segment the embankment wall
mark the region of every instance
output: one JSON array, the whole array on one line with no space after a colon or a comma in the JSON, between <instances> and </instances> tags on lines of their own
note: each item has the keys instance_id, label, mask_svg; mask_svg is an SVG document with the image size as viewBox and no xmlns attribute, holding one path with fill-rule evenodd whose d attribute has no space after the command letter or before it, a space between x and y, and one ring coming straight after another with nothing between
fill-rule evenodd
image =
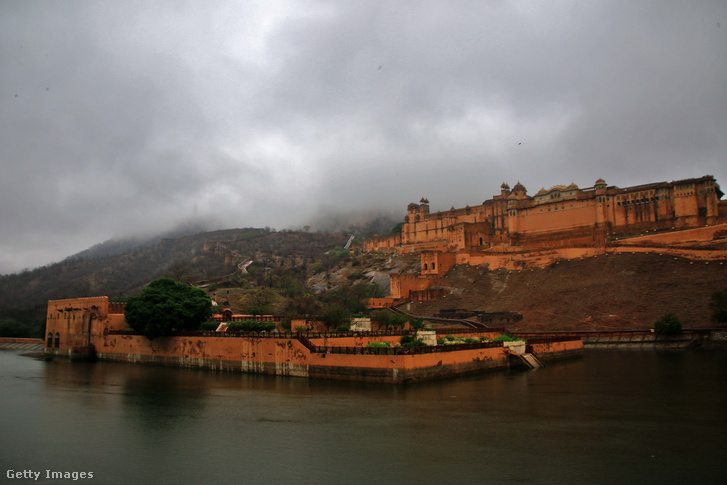
<instances>
[{"instance_id":1,"label":"embankment wall","mask_svg":"<svg viewBox=\"0 0 727 485\"><path fill-rule=\"evenodd\" d=\"M581 339L584 346L591 348L608 348L629 349L654 348L658 349L669 348L684 348L700 346L719 348L727 347L727 331L716 329L704 328L706 329L689 329L675 335L666 335L654 333L648 330L618 331L561 332L543 332L523 333L517 335L532 341L537 341L537 339L553 339L576 338ZM540 349L536 350L534 345L535 354L546 349Z\"/></svg>"},{"instance_id":2,"label":"embankment wall","mask_svg":"<svg viewBox=\"0 0 727 485\"><path fill-rule=\"evenodd\" d=\"M546 362L556 360L560 360L566 358L580 356L583 350L583 342L580 340L560 340L556 341L540 342L534 340L526 346L528 351L537 355L540 360Z\"/></svg>"},{"instance_id":3,"label":"embankment wall","mask_svg":"<svg viewBox=\"0 0 727 485\"><path fill-rule=\"evenodd\" d=\"M28 338L18 338L0 337L0 349L13 350L38 351L38 350L42 351L44 347L44 342L42 339Z\"/></svg>"},{"instance_id":4,"label":"embankment wall","mask_svg":"<svg viewBox=\"0 0 727 485\"><path fill-rule=\"evenodd\" d=\"M105 360L180 366L290 376L384 382L407 382L449 377L509 365L503 347L407 355L362 355L321 352L312 352L295 338L195 337L161 337L150 342L144 337L136 335L105 335L93 341L98 358ZM359 337L352 339L316 339L318 344L358 346L365 345L366 341L386 341L395 337Z\"/></svg>"}]
</instances>

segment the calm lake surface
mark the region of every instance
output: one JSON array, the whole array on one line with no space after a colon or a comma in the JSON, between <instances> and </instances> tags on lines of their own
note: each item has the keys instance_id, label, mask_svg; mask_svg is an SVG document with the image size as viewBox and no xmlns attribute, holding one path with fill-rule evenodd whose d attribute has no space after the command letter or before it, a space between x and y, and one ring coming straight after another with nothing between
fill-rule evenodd
<instances>
[{"instance_id":1,"label":"calm lake surface","mask_svg":"<svg viewBox=\"0 0 727 485\"><path fill-rule=\"evenodd\" d=\"M495 483L629 483L640 484L727 483L727 351L632 351L586 350L584 358L560 362L535 371L502 371L444 381L405 386L381 385L218 373L207 371L107 363L83 364L64 361L45 362L10 351L0 351L0 461L3 483L31 483L33 479L7 479L8 470L41 472L39 483L73 483L73 479L45 479L46 470L65 472L93 472L93 478L77 481L109 484L138 483Z\"/></svg>"}]
</instances>

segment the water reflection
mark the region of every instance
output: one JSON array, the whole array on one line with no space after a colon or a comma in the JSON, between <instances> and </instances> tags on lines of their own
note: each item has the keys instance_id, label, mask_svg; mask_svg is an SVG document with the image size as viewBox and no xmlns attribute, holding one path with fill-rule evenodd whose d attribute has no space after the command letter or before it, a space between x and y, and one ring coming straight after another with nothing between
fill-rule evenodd
<instances>
[{"instance_id":1,"label":"water reflection","mask_svg":"<svg viewBox=\"0 0 727 485\"><path fill-rule=\"evenodd\" d=\"M498 372L406 386L324 381L109 363L86 364L63 361L43 362L0 351L0 427L4 436L0 461L15 469L93 470L100 483L310 482L466 482L507 483L526 481L538 483L612 482L651 483L717 482L727 470L723 458L727 397L727 353L588 351L583 359L556 363L535 371Z\"/></svg>"},{"instance_id":2,"label":"water reflection","mask_svg":"<svg viewBox=\"0 0 727 485\"><path fill-rule=\"evenodd\" d=\"M168 431L178 425L183 420L197 419L203 412L207 396L208 387L205 382L206 374L193 370L135 366L124 374L124 381L121 390L125 416L129 424L147 429L164 430Z\"/></svg>"}]
</instances>

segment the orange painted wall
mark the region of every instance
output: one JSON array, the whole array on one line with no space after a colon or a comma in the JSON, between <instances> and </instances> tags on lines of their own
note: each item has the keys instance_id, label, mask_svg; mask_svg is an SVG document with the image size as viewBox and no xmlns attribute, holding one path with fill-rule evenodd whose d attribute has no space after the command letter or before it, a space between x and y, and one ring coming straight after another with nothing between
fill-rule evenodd
<instances>
[{"instance_id":1,"label":"orange painted wall","mask_svg":"<svg viewBox=\"0 0 727 485\"><path fill-rule=\"evenodd\" d=\"M628 247L621 247L609 248L608 253L612 254L625 253L650 253L659 252L657 253L698 261L703 261L707 262L714 261L718 264L722 264L720 260L727 260L727 248L716 250L711 249L707 250L686 249L674 248L660 248L646 247L630 246Z\"/></svg>"},{"instance_id":2,"label":"orange painted wall","mask_svg":"<svg viewBox=\"0 0 727 485\"><path fill-rule=\"evenodd\" d=\"M152 363L233 370L241 370L246 372L307 377L323 377L345 379L396 382L449 376L506 365L507 359L502 347L413 355L367 355L311 353L296 339L268 338L190 337L162 337L150 342L145 337L128 335L106 335L94 340L97 354L102 359L144 363Z\"/></svg>"},{"instance_id":3,"label":"orange painted wall","mask_svg":"<svg viewBox=\"0 0 727 485\"><path fill-rule=\"evenodd\" d=\"M699 178L672 182L661 182L621 189L604 183L587 189L565 188L539 192L535 197L528 197L522 186L511 193L508 188L503 188L502 194L476 206L430 214L428 201L422 200L420 204L409 204L399 243L391 236L373 239L364 244L365 249L373 250L380 246L400 251L452 251L512 243L511 238L520 246L534 246L595 245L603 244L598 238L585 236L575 240L563 232L606 227L609 232L623 233L635 230L680 228L719 223L718 218L724 216L723 204L718 200L719 187L711 175ZM553 232L554 238L532 240L531 236L540 236Z\"/></svg>"},{"instance_id":4,"label":"orange painted wall","mask_svg":"<svg viewBox=\"0 0 727 485\"><path fill-rule=\"evenodd\" d=\"M59 300L52 300L48 302L46 322L46 334L53 334L54 338L56 333L60 334L60 350L69 350L74 347L84 347L89 345L89 328L91 322L106 321L108 314L108 297L95 297L93 298L83 298Z\"/></svg>"},{"instance_id":5,"label":"orange painted wall","mask_svg":"<svg viewBox=\"0 0 727 485\"><path fill-rule=\"evenodd\" d=\"M534 250L519 252L503 252L498 254L457 252L457 263L475 265L488 264L490 268L503 268L513 270L535 267L542 267L547 266L561 259L573 259L583 257L588 257L605 253L604 249L587 247L581 248L549 248L538 251Z\"/></svg>"},{"instance_id":6,"label":"orange painted wall","mask_svg":"<svg viewBox=\"0 0 727 485\"><path fill-rule=\"evenodd\" d=\"M589 201L570 200L527 209L518 212L518 228L520 233L535 233L549 231L560 231L568 229L574 229L584 226L593 226L596 222L596 204Z\"/></svg>"},{"instance_id":7,"label":"orange painted wall","mask_svg":"<svg viewBox=\"0 0 727 485\"><path fill-rule=\"evenodd\" d=\"M531 346L533 353L539 356L543 356L547 361L547 356L565 352L579 351L583 349L583 340L575 340L573 341L561 341L542 343L535 343Z\"/></svg>"},{"instance_id":8,"label":"orange painted wall","mask_svg":"<svg viewBox=\"0 0 727 485\"><path fill-rule=\"evenodd\" d=\"M671 232L657 233L628 239L628 243L639 244L671 244L696 241L708 241L712 240L717 232L727 230L727 224L720 224L712 226L704 227Z\"/></svg>"},{"instance_id":9,"label":"orange painted wall","mask_svg":"<svg viewBox=\"0 0 727 485\"><path fill-rule=\"evenodd\" d=\"M372 309L385 308L393 306L398 302L398 299L391 297L385 297L383 298L372 298L368 299L366 304L367 308Z\"/></svg>"},{"instance_id":10,"label":"orange painted wall","mask_svg":"<svg viewBox=\"0 0 727 485\"><path fill-rule=\"evenodd\" d=\"M108 300L104 297L51 301L48 308L47 332L60 333L63 346L58 349L46 349L51 353L68 356L74 346L94 346L98 358L130 362L163 364L294 376L396 382L446 377L507 365L507 357L502 347L439 352L430 354L393 355L364 355L321 353L312 353L297 339L273 336L268 338L220 336L185 336L161 337L151 341L142 336L108 334L108 325L119 325L121 315L108 316L103 313ZM372 341L396 343L401 339L397 336L383 336L377 337L361 336L352 338L332 337L312 339L314 345L362 347ZM83 322L90 322L90 338L87 327ZM88 314L96 317L83 320ZM483 335L474 331L472 335Z\"/></svg>"},{"instance_id":11,"label":"orange painted wall","mask_svg":"<svg viewBox=\"0 0 727 485\"><path fill-rule=\"evenodd\" d=\"M445 274L455 263L455 254L451 252L435 251L423 251L421 257L421 274L426 275L435 275L440 276Z\"/></svg>"},{"instance_id":12,"label":"orange painted wall","mask_svg":"<svg viewBox=\"0 0 727 485\"><path fill-rule=\"evenodd\" d=\"M408 299L410 292L415 291L423 290L431 286L433 280L425 276L414 274L392 274L390 277L390 297L396 299Z\"/></svg>"},{"instance_id":13,"label":"orange painted wall","mask_svg":"<svg viewBox=\"0 0 727 485\"><path fill-rule=\"evenodd\" d=\"M392 249L397 246L401 245L402 241L401 233L395 234L375 236L364 241L363 248L364 251L380 251L384 252L388 249Z\"/></svg>"}]
</instances>

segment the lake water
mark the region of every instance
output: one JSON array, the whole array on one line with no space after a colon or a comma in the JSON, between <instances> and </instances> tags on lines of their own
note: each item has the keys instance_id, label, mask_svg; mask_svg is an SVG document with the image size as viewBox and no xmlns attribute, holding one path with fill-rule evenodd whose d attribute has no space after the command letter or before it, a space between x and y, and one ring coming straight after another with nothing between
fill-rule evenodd
<instances>
[{"instance_id":1,"label":"lake water","mask_svg":"<svg viewBox=\"0 0 727 485\"><path fill-rule=\"evenodd\" d=\"M40 471L39 483L74 483L74 479L45 479L47 472L92 472L93 478L76 481L109 484L136 483L180 484L215 483L558 483L646 484L727 483L727 352L586 350L583 358L556 363L535 371L502 371L450 380L403 386L283 378L111 363L80 364L63 361L45 362L10 351L0 351L0 464L4 483L31 483L29 478L8 479L8 472Z\"/></svg>"}]
</instances>

